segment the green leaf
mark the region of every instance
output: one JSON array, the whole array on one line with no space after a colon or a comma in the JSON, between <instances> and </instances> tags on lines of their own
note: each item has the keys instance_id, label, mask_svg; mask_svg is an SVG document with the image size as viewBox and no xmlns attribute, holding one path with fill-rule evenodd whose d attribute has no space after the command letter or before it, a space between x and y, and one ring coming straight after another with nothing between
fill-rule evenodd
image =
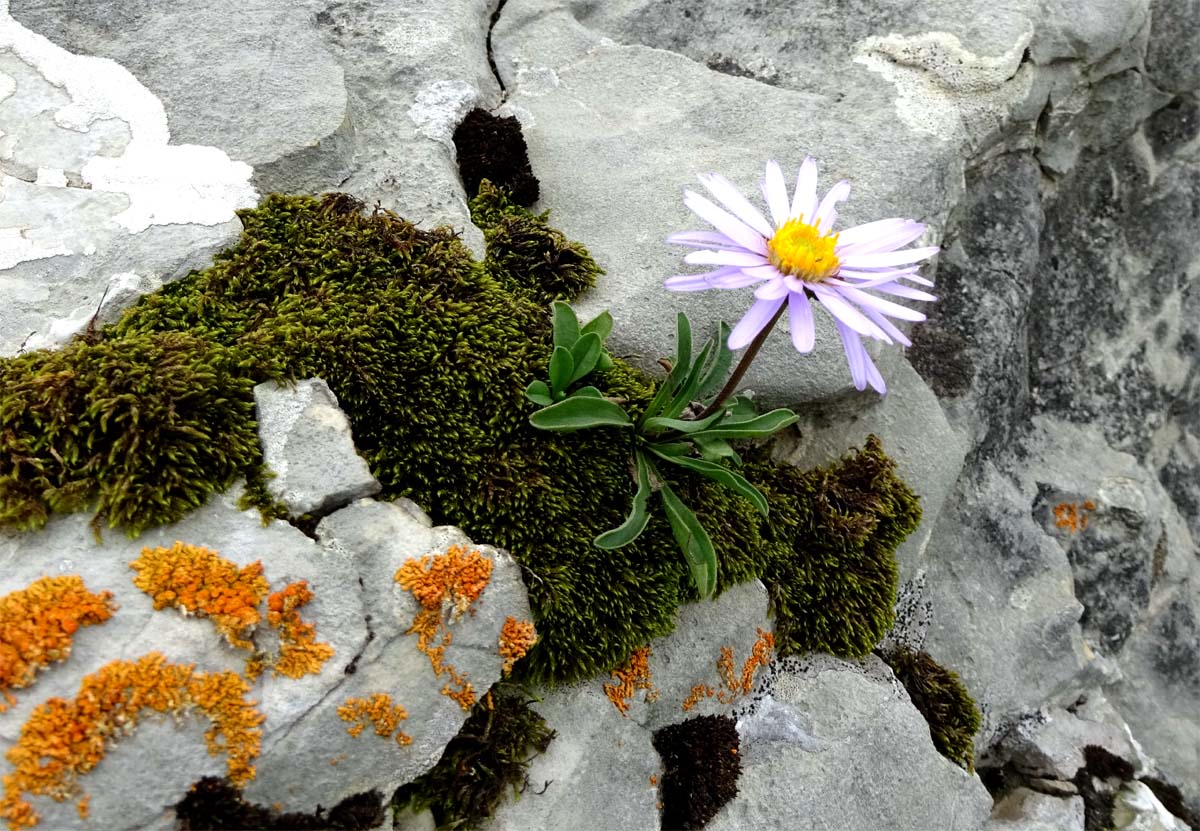
<instances>
[{"instance_id":1,"label":"green leaf","mask_svg":"<svg viewBox=\"0 0 1200 831\"><path fill-rule=\"evenodd\" d=\"M719 325L717 339L717 350L713 362L705 371L696 393L696 398L703 401L716 393L728 374L732 362L733 352L727 347L730 330L730 326L723 321Z\"/></svg>"},{"instance_id":2,"label":"green leaf","mask_svg":"<svg viewBox=\"0 0 1200 831\"><path fill-rule=\"evenodd\" d=\"M655 454L666 460L700 474L732 490L751 502L764 517L768 515L768 504L764 496L747 480L739 474L719 464L712 462L685 456L671 456Z\"/></svg>"},{"instance_id":3,"label":"green leaf","mask_svg":"<svg viewBox=\"0 0 1200 831\"><path fill-rule=\"evenodd\" d=\"M550 406L553 402L549 388L545 382L540 380L535 380L529 384L525 391L525 396L534 403L543 406Z\"/></svg>"},{"instance_id":4,"label":"green leaf","mask_svg":"<svg viewBox=\"0 0 1200 831\"><path fill-rule=\"evenodd\" d=\"M693 433L709 428L725 415L724 409L718 411L701 420L687 420L662 417L654 417L646 420L643 426L644 431L648 433L660 431L673 430L684 433Z\"/></svg>"},{"instance_id":5,"label":"green leaf","mask_svg":"<svg viewBox=\"0 0 1200 831\"><path fill-rule=\"evenodd\" d=\"M581 328L580 333L582 335L593 333L597 334L602 342L610 335L613 327L613 319L609 311L605 311L590 321Z\"/></svg>"},{"instance_id":6,"label":"green leaf","mask_svg":"<svg viewBox=\"0 0 1200 831\"><path fill-rule=\"evenodd\" d=\"M559 432L569 432L593 427L612 426L627 426L631 424L629 416L622 407L606 399L587 396L572 396L537 412L529 417L530 423L537 428Z\"/></svg>"},{"instance_id":7,"label":"green leaf","mask_svg":"<svg viewBox=\"0 0 1200 831\"><path fill-rule=\"evenodd\" d=\"M704 346L694 365L690 367L685 379L667 407L665 412L670 417L675 417L682 413L691 402L700 384L702 367L713 349L713 343L710 339Z\"/></svg>"},{"instance_id":8,"label":"green leaf","mask_svg":"<svg viewBox=\"0 0 1200 831\"><path fill-rule=\"evenodd\" d=\"M572 383L586 376L595 368L602 350L601 338L593 332L581 336L577 341L571 351L574 367L571 378Z\"/></svg>"},{"instance_id":9,"label":"green leaf","mask_svg":"<svg viewBox=\"0 0 1200 831\"><path fill-rule=\"evenodd\" d=\"M602 372L606 372L612 369L614 365L612 357L606 352L602 352L597 365L597 369Z\"/></svg>"},{"instance_id":10,"label":"green leaf","mask_svg":"<svg viewBox=\"0 0 1200 831\"><path fill-rule=\"evenodd\" d=\"M594 386L586 386L572 392L570 397L580 396L594 398L604 398L602 392Z\"/></svg>"},{"instance_id":11,"label":"green leaf","mask_svg":"<svg viewBox=\"0 0 1200 831\"><path fill-rule=\"evenodd\" d=\"M561 345L554 348L549 365L550 387L556 398L560 398L572 381L574 362L570 351Z\"/></svg>"},{"instance_id":12,"label":"green leaf","mask_svg":"<svg viewBox=\"0 0 1200 831\"><path fill-rule=\"evenodd\" d=\"M744 420L726 421L713 428L694 434L692 438L713 439L719 438L724 439L732 438L737 439L766 437L798 421L798 416L790 410L780 408L760 416Z\"/></svg>"},{"instance_id":13,"label":"green leaf","mask_svg":"<svg viewBox=\"0 0 1200 831\"><path fill-rule=\"evenodd\" d=\"M651 445L654 451L660 455L669 456L686 455L690 453L692 449L691 445L684 442L673 442L671 443L658 443Z\"/></svg>"},{"instance_id":14,"label":"green leaf","mask_svg":"<svg viewBox=\"0 0 1200 831\"><path fill-rule=\"evenodd\" d=\"M741 463L740 457L724 439L711 439L697 438L693 436L689 438L700 452L702 458L709 461L716 462L727 458L732 460L737 464Z\"/></svg>"},{"instance_id":15,"label":"green leaf","mask_svg":"<svg viewBox=\"0 0 1200 831\"><path fill-rule=\"evenodd\" d=\"M638 487L633 499L631 513L623 524L596 537L593 542L597 547L607 550L617 549L631 543L642 533L649 521L647 506L651 492L650 473L651 467L649 462L641 452L635 453L638 483Z\"/></svg>"},{"instance_id":16,"label":"green leaf","mask_svg":"<svg viewBox=\"0 0 1200 831\"><path fill-rule=\"evenodd\" d=\"M567 349L572 349L581 334L577 317L570 305L561 301L555 301L552 306L553 312L553 342L556 347L561 346Z\"/></svg>"},{"instance_id":17,"label":"green leaf","mask_svg":"<svg viewBox=\"0 0 1200 831\"><path fill-rule=\"evenodd\" d=\"M677 315L677 326L676 349L670 377L673 388L679 387L691 366L691 332L690 323L686 315L680 311Z\"/></svg>"},{"instance_id":18,"label":"green leaf","mask_svg":"<svg viewBox=\"0 0 1200 831\"><path fill-rule=\"evenodd\" d=\"M664 481L660 490L665 512L675 537L689 566L693 582L701 598L710 598L715 591L718 566L714 547L707 533L695 515L674 493Z\"/></svg>"},{"instance_id":19,"label":"green leaf","mask_svg":"<svg viewBox=\"0 0 1200 831\"><path fill-rule=\"evenodd\" d=\"M663 379L660 383L652 400L643 413L639 422L639 426L644 426L649 420L649 419L658 415L666 404L671 398L671 392L673 388L670 373L667 378Z\"/></svg>"}]
</instances>

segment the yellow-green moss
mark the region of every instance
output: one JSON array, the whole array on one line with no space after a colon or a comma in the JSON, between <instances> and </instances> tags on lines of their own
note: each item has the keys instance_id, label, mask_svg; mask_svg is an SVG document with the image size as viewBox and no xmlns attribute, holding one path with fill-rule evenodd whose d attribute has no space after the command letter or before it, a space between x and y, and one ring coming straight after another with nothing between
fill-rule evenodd
<instances>
[{"instance_id":1,"label":"yellow-green moss","mask_svg":"<svg viewBox=\"0 0 1200 831\"><path fill-rule=\"evenodd\" d=\"M253 383L322 376L350 417L357 446L384 487L380 498L411 497L439 523L459 525L473 538L510 550L522 567L539 640L514 671L524 681L565 681L594 676L624 662L639 647L673 629L678 604L694 595L666 520L657 515L634 545L602 552L591 543L596 534L623 523L631 497L629 436L613 429L556 435L531 428L525 386L545 373L549 344L549 300L571 298L591 284L599 270L585 251L486 184L471 206L489 244L485 262L477 263L451 230L423 231L388 212L361 213L361 204L340 194L322 198L272 196L241 215L245 233L210 266L143 298L119 323L63 350L0 361L0 443L19 452L8 468L0 468L0 523L36 528L51 511L79 510L97 500L100 519L134 530L177 519L237 474L251 476L253 494L264 500L253 412ZM742 498L680 469L668 477L713 536L720 563L719 589L759 576L770 585L783 651L818 649L857 656L872 648L889 626L896 582L893 550L920 515L913 494L900 483L876 442L838 465L808 474L752 459L744 471L772 501L769 524ZM654 380L620 361L595 384L637 414L654 394Z\"/></svg>"},{"instance_id":2,"label":"yellow-green moss","mask_svg":"<svg viewBox=\"0 0 1200 831\"><path fill-rule=\"evenodd\" d=\"M957 674L941 666L928 653L899 648L887 652L883 657L907 691L914 705L928 722L934 745L942 755L970 771L974 769L974 738L981 724L980 712Z\"/></svg>"}]
</instances>

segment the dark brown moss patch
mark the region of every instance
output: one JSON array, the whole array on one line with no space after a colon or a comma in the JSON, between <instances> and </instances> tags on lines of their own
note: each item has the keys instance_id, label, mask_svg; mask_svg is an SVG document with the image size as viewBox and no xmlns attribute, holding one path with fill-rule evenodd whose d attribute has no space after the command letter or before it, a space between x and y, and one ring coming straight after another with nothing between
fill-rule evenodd
<instances>
[{"instance_id":1,"label":"dark brown moss patch","mask_svg":"<svg viewBox=\"0 0 1200 831\"><path fill-rule=\"evenodd\" d=\"M496 116L479 107L469 112L456 129L453 136L460 172L468 198L473 198L479 191L480 183L486 179L509 191L514 202L525 207L531 206L539 198L539 183L532 171L519 120L512 116L504 117Z\"/></svg>"},{"instance_id":2,"label":"dark brown moss patch","mask_svg":"<svg viewBox=\"0 0 1200 831\"><path fill-rule=\"evenodd\" d=\"M653 744L663 760L664 772L660 785L660 798L662 805L662 829L671 831L703 828L716 814L722 806L738 794L737 781L740 776L739 738L734 720L724 715L697 716L681 723L662 728L654 734Z\"/></svg>"},{"instance_id":3,"label":"dark brown moss patch","mask_svg":"<svg viewBox=\"0 0 1200 831\"><path fill-rule=\"evenodd\" d=\"M239 790L222 778L206 777L197 782L175 808L180 831L244 831L249 828L258 831L367 831L378 827L384 820L385 811L380 792L372 791L348 797L326 812L319 807L315 813L282 813L247 802L243 799Z\"/></svg>"},{"instance_id":4,"label":"dark brown moss patch","mask_svg":"<svg viewBox=\"0 0 1200 831\"><path fill-rule=\"evenodd\" d=\"M547 749L556 734L547 727L543 718L529 707L529 701L518 688L498 683L476 705L458 733L447 745L437 765L419 778L399 788L391 803L398 808L408 807L415 811L430 810L439 828L473 829L490 816L508 793L520 794L528 785L527 768L530 759Z\"/></svg>"},{"instance_id":5,"label":"dark brown moss patch","mask_svg":"<svg viewBox=\"0 0 1200 831\"><path fill-rule=\"evenodd\" d=\"M1086 772L1092 776L1102 779L1115 779L1123 782L1132 780L1134 776L1134 766L1126 760L1097 745L1088 745L1083 748Z\"/></svg>"},{"instance_id":6,"label":"dark brown moss patch","mask_svg":"<svg viewBox=\"0 0 1200 831\"><path fill-rule=\"evenodd\" d=\"M928 723L934 744L941 754L968 770L973 770L974 750L974 737L981 724L980 713L958 675L940 665L927 653L900 648L887 652L883 657L907 691L912 702Z\"/></svg>"},{"instance_id":7,"label":"dark brown moss patch","mask_svg":"<svg viewBox=\"0 0 1200 831\"><path fill-rule=\"evenodd\" d=\"M1200 831L1200 818L1186 804L1182 793L1178 787L1155 777L1146 776L1140 779L1154 794L1161 804L1176 817L1182 821L1193 831Z\"/></svg>"}]
</instances>

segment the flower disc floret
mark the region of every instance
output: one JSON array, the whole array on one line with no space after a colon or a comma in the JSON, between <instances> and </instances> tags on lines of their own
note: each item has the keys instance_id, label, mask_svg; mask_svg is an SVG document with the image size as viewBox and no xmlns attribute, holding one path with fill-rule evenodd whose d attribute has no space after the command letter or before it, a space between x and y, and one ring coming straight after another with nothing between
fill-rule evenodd
<instances>
[{"instance_id":1,"label":"flower disc floret","mask_svg":"<svg viewBox=\"0 0 1200 831\"><path fill-rule=\"evenodd\" d=\"M838 235L822 235L819 229L798 219L788 219L767 242L768 261L780 271L810 282L820 282L837 272L839 262L835 252Z\"/></svg>"},{"instance_id":2,"label":"flower disc floret","mask_svg":"<svg viewBox=\"0 0 1200 831\"><path fill-rule=\"evenodd\" d=\"M790 200L780 165L768 161L762 190L770 212L770 221L729 181L716 173L698 177L720 205L693 191L685 191L685 204L716 230L676 233L667 241L697 249L684 258L690 264L716 266L712 272L669 277L665 287L678 291L754 288L755 302L729 335L730 349L746 348L787 310L793 345L803 354L815 347L814 301L832 316L839 333L856 389L863 390L869 384L882 394L887 387L862 342L862 337L910 346L910 340L891 320L922 321L926 315L886 298L931 301L937 297L911 285L929 286L933 283L917 274L919 263L935 255L939 247L904 248L924 234L926 226L913 220L892 218L855 226L837 234L831 233L837 218L836 205L849 197L850 183L838 182L818 201L816 162L808 157L802 165Z\"/></svg>"}]
</instances>

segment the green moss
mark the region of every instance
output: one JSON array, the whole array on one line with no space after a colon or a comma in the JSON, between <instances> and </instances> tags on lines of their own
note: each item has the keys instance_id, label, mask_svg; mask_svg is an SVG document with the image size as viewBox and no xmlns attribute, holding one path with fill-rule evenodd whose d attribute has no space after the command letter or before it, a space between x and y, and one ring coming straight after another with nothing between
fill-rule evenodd
<instances>
[{"instance_id":1,"label":"green moss","mask_svg":"<svg viewBox=\"0 0 1200 831\"><path fill-rule=\"evenodd\" d=\"M761 460L747 466L752 478L770 501L771 520L762 529L763 538L773 547L761 577L769 590L776 618L776 645L781 655L823 651L846 657L862 657L879 643L893 624L898 575L894 550L921 520L918 497L895 474L893 461L884 454L879 440L871 435L862 450L849 455L836 464L806 472Z\"/></svg>"},{"instance_id":2,"label":"green moss","mask_svg":"<svg viewBox=\"0 0 1200 831\"><path fill-rule=\"evenodd\" d=\"M914 705L928 723L935 747L941 754L969 771L973 771L974 755L974 737L980 726L980 713L958 675L940 665L928 654L901 648L887 652L883 657L907 691Z\"/></svg>"},{"instance_id":3,"label":"green moss","mask_svg":"<svg viewBox=\"0 0 1200 831\"><path fill-rule=\"evenodd\" d=\"M473 829L490 816L509 792L520 793L528 784L526 772L530 758L547 749L555 734L546 725L544 719L529 707L529 702L520 691L507 684L496 684L490 693L478 702L458 733L448 744L439 762L421 777L401 787L391 802L398 810L407 807L419 812L427 809L431 811L439 829Z\"/></svg>"},{"instance_id":4,"label":"green moss","mask_svg":"<svg viewBox=\"0 0 1200 831\"><path fill-rule=\"evenodd\" d=\"M254 421L253 382L239 369L237 353L219 344L178 331L95 342L79 339L58 352L37 351L0 362L0 525L29 531L43 526L51 513L96 510L93 526L124 526L133 536L149 527L178 520L261 458Z\"/></svg>"},{"instance_id":5,"label":"green moss","mask_svg":"<svg viewBox=\"0 0 1200 831\"><path fill-rule=\"evenodd\" d=\"M569 299L592 283L599 270L585 251L485 182L472 208L489 244L487 258L479 264L449 230L423 231L384 210L366 214L352 197L269 197L257 208L240 213L246 232L211 265L143 299L116 324L65 350L0 361L3 384L0 441L13 459L0 484L0 523L35 528L52 511L79 510L91 497L100 501L98 518L136 530L176 519L238 474L249 477L248 493L270 517L278 515L263 486L253 418L253 383L321 376L351 419L356 445L383 486L382 498L411 497L439 523L458 525L474 538L510 550L523 568L540 641L518 668L525 682L567 681L594 676L624 662L635 649L672 630L679 603L694 596L670 529L659 514L635 543L612 552L596 549L591 539L624 521L632 494L629 433L602 429L562 435L533 429L523 389L545 373L550 337L549 300ZM895 476L877 441L835 466L808 473L776 466L761 457L745 471L772 501L768 524L744 500L679 468L669 478L713 536L720 564L720 589L759 576L770 586L783 651L822 650L860 656L890 627L897 578L893 551L920 516L915 497ZM638 414L654 393L654 380L620 361L595 384Z\"/></svg>"},{"instance_id":6,"label":"green moss","mask_svg":"<svg viewBox=\"0 0 1200 831\"><path fill-rule=\"evenodd\" d=\"M485 267L507 290L528 295L540 306L547 306L555 300L573 298L595 283L596 278L603 273L582 245L571 241L547 224L548 211L539 215L525 210L510 199L507 191L484 179L477 195L470 203L473 217L483 230L487 246Z\"/></svg>"}]
</instances>

